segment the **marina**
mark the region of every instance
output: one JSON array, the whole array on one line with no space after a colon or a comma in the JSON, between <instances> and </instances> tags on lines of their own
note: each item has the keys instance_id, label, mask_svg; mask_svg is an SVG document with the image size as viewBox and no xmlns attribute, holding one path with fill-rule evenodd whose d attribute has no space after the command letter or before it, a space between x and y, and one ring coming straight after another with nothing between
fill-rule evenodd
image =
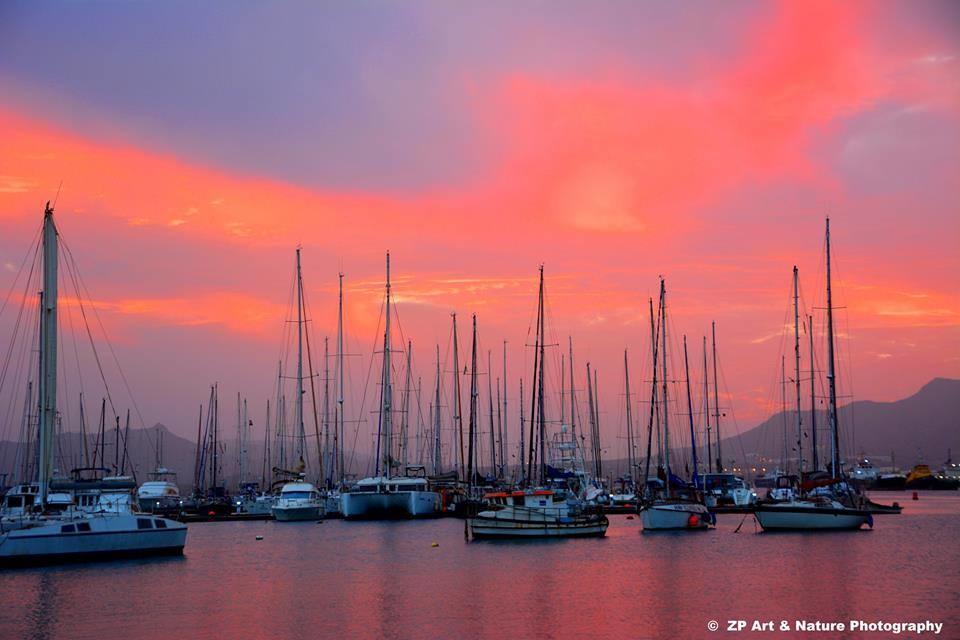
<instances>
[{"instance_id":1,"label":"marina","mask_svg":"<svg viewBox=\"0 0 960 640\"><path fill-rule=\"evenodd\" d=\"M0 572L0 589L10 610L0 620L1 637L97 639L122 623L129 636L153 640L172 636L211 639L234 635L255 638L293 635L308 627L315 636L450 637L500 638L507 624L515 636L582 637L602 628L604 637L706 637L707 621L733 619L916 620L918 603L934 612L947 630L960 624L954 596L960 589L958 573L942 570L960 561L954 540L960 533L960 495L924 491L904 512L870 531L825 535L797 533L764 534L749 521L738 529L743 515L719 515L716 530L699 535L643 533L639 519L612 515L606 537L532 542L464 541L462 521L455 519L373 522L327 520L322 523L233 522L192 524L189 544L182 557ZM590 594L579 602L576 616L564 616L569 599L543 596L563 589L574 581ZM679 604L662 586L699 591L697 613L677 615ZM128 606L151 607L151 616L126 616ZM773 597L790 583L791 600ZM875 498L888 503L903 494L883 493ZM876 589L858 588L865 584L884 586Z\"/></svg>"},{"instance_id":2,"label":"marina","mask_svg":"<svg viewBox=\"0 0 960 640\"><path fill-rule=\"evenodd\" d=\"M957 0L648 2L420 0L416 2L165 0L90 2L9 0L0 6L0 600L0 640L358 639L677 640L700 638L960 638L960 292L960 4Z\"/></svg>"}]
</instances>

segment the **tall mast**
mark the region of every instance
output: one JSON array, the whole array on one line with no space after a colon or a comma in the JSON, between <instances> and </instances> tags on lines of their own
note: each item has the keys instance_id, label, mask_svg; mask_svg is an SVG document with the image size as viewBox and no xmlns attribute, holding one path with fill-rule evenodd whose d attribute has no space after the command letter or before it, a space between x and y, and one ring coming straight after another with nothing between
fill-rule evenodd
<instances>
[{"instance_id":1,"label":"tall mast","mask_svg":"<svg viewBox=\"0 0 960 640\"><path fill-rule=\"evenodd\" d=\"M330 419L330 379L329 356L329 339L326 335L324 338L324 374L323 423L323 464L326 468L326 484L331 487L335 464L331 448Z\"/></svg>"},{"instance_id":2,"label":"tall mast","mask_svg":"<svg viewBox=\"0 0 960 640\"><path fill-rule=\"evenodd\" d=\"M477 365L476 361L477 353L477 329L476 314L472 314L472 333L470 379L469 434L467 469L467 478L468 489L473 487L474 473L475 443L478 427L477 423L478 411L477 400L478 396L477 379Z\"/></svg>"},{"instance_id":3,"label":"tall mast","mask_svg":"<svg viewBox=\"0 0 960 640\"><path fill-rule=\"evenodd\" d=\"M506 464L505 453L506 451L504 443L503 414L501 408L501 382L498 376L496 383L497 396L496 400L497 408L498 453L499 461L499 465L496 470L497 478L502 480L505 476Z\"/></svg>"},{"instance_id":4,"label":"tall mast","mask_svg":"<svg viewBox=\"0 0 960 640\"><path fill-rule=\"evenodd\" d=\"M602 450L600 438L599 411L599 405L598 374L596 368L593 371L593 389L594 403L593 407L594 413L594 427L595 429L594 440L596 452L595 456L597 468L597 479L602 478Z\"/></svg>"},{"instance_id":5,"label":"tall mast","mask_svg":"<svg viewBox=\"0 0 960 640\"><path fill-rule=\"evenodd\" d=\"M692 478L694 486L698 486L698 464L694 423L692 407L692 400L688 358L686 335L683 336L684 358L688 411L689 423L691 438L692 462Z\"/></svg>"},{"instance_id":6,"label":"tall mast","mask_svg":"<svg viewBox=\"0 0 960 640\"><path fill-rule=\"evenodd\" d=\"M525 453L524 449L525 443L525 419L523 407L524 407L524 399L523 378L521 377L519 383L520 421L519 465L520 485L526 484L527 475L524 461Z\"/></svg>"},{"instance_id":7,"label":"tall mast","mask_svg":"<svg viewBox=\"0 0 960 640\"><path fill-rule=\"evenodd\" d=\"M703 349L704 393L704 409L705 427L707 450L707 456L708 472L712 473L713 469L710 418L709 395L709 380L707 364L707 343L706 336L703 336Z\"/></svg>"},{"instance_id":8,"label":"tall mast","mask_svg":"<svg viewBox=\"0 0 960 640\"><path fill-rule=\"evenodd\" d=\"M535 429L538 424L537 413L537 407L538 393L540 389L538 370L540 364L540 325L542 321L543 265L538 269L540 273L537 313L537 323L535 333L535 342L533 375L535 387L531 399L531 407L529 437L529 450L527 454L527 476L528 480L533 478L534 466L537 451L534 442Z\"/></svg>"},{"instance_id":9,"label":"tall mast","mask_svg":"<svg viewBox=\"0 0 960 640\"><path fill-rule=\"evenodd\" d=\"M834 342L833 314L831 280L830 226L830 221L828 216L826 222L826 277L827 311L828 359L829 414L832 442L831 474L833 478L840 478L840 463L837 406L836 397L836 380Z\"/></svg>"},{"instance_id":10,"label":"tall mast","mask_svg":"<svg viewBox=\"0 0 960 640\"><path fill-rule=\"evenodd\" d=\"M651 430L655 425L657 440L657 458L658 468L663 466L663 450L661 436L660 413L660 407L658 401L658 374L657 367L658 363L659 341L657 324L659 321L659 306L661 301L658 299L658 305L657 320L654 319L654 310L652 301L652 297L648 298L649 306L653 366L653 377L651 395L651 412L650 416ZM648 439L648 451L651 447L651 443ZM652 441L652 432L650 435Z\"/></svg>"},{"instance_id":11,"label":"tall mast","mask_svg":"<svg viewBox=\"0 0 960 640\"><path fill-rule=\"evenodd\" d=\"M382 385L382 397L380 413L383 441L381 466L383 475L389 478L392 472L391 466L392 458L392 429L393 425L392 404L391 338L391 306L390 255L387 251L386 258L386 287L385 326L383 346Z\"/></svg>"},{"instance_id":12,"label":"tall mast","mask_svg":"<svg viewBox=\"0 0 960 640\"><path fill-rule=\"evenodd\" d=\"M503 457L503 453L509 453L508 409L508 397L507 386L508 382L507 373L507 341L503 340L503 374L502 383L503 387L502 408L502 423L501 464L503 467L503 474L505 478L507 474L508 461Z\"/></svg>"},{"instance_id":13,"label":"tall mast","mask_svg":"<svg viewBox=\"0 0 960 640\"><path fill-rule=\"evenodd\" d=\"M303 380L303 296L300 247L296 251L297 308L297 367L296 382L295 415L297 430L297 450L298 464L305 464L305 431L303 411L303 397L304 393Z\"/></svg>"},{"instance_id":14,"label":"tall mast","mask_svg":"<svg viewBox=\"0 0 960 640\"><path fill-rule=\"evenodd\" d=\"M213 389L213 400L212 404L213 408L212 421L212 451L211 455L212 465L211 488L216 489L218 480L220 462L219 445L219 408L218 383L215 383Z\"/></svg>"},{"instance_id":15,"label":"tall mast","mask_svg":"<svg viewBox=\"0 0 960 640\"><path fill-rule=\"evenodd\" d=\"M436 345L436 380L434 406L433 421L434 438L433 445L433 452L434 474L438 475L442 472L441 443L440 387L441 383L440 358L439 345Z\"/></svg>"},{"instance_id":16,"label":"tall mast","mask_svg":"<svg viewBox=\"0 0 960 640\"><path fill-rule=\"evenodd\" d=\"M238 391L237 396L237 410L238 442L238 484L242 485L245 473L244 462L245 450L244 425L241 399L241 395Z\"/></svg>"},{"instance_id":17,"label":"tall mast","mask_svg":"<svg viewBox=\"0 0 960 640\"><path fill-rule=\"evenodd\" d=\"M651 333L652 340L651 343L653 380L651 386L651 394L650 411L648 421L646 454L642 484L644 496L648 491L648 482L650 466L652 455L653 428L657 413L657 367L658 345L656 337L653 312L652 297L649 300L650 311ZM658 465L660 461L658 458Z\"/></svg>"},{"instance_id":18,"label":"tall mast","mask_svg":"<svg viewBox=\"0 0 960 640\"><path fill-rule=\"evenodd\" d=\"M39 495L41 504L45 504L53 469L53 436L56 425L58 324L57 320L58 300L58 235L53 218L53 209L48 201L44 211L43 234L43 292L41 296L39 403L38 474Z\"/></svg>"},{"instance_id":19,"label":"tall mast","mask_svg":"<svg viewBox=\"0 0 960 640\"><path fill-rule=\"evenodd\" d=\"M719 380L717 374L716 340L715 321L712 321L711 326L712 363L714 383L714 424L716 432L716 465L718 474L724 471L721 449L721 439L720 416L718 396Z\"/></svg>"},{"instance_id":20,"label":"tall mast","mask_svg":"<svg viewBox=\"0 0 960 640\"><path fill-rule=\"evenodd\" d=\"M569 384L570 420L571 435L574 443L577 443L576 430L575 390L574 385L574 365L572 341L572 336L568 336L569 360L568 366L569 370Z\"/></svg>"},{"instance_id":21,"label":"tall mast","mask_svg":"<svg viewBox=\"0 0 960 640\"><path fill-rule=\"evenodd\" d=\"M546 481L546 427L545 404L545 316L544 293L544 280L543 265L540 266L539 318L539 360L538 383L539 454L540 466L540 482L542 486Z\"/></svg>"},{"instance_id":22,"label":"tall mast","mask_svg":"<svg viewBox=\"0 0 960 640\"><path fill-rule=\"evenodd\" d=\"M488 384L489 425L490 429L489 442L490 446L491 474L495 479L497 474L497 455L495 434L492 379L492 352L488 349L488 366L487 370Z\"/></svg>"},{"instance_id":23,"label":"tall mast","mask_svg":"<svg viewBox=\"0 0 960 640\"><path fill-rule=\"evenodd\" d=\"M408 451L410 424L411 406L410 400L411 384L412 342L408 339L404 397L404 407L401 446L401 458L402 468L405 470L408 464Z\"/></svg>"},{"instance_id":24,"label":"tall mast","mask_svg":"<svg viewBox=\"0 0 960 640\"><path fill-rule=\"evenodd\" d=\"M454 388L454 425L459 443L457 461L458 459L457 470L458 474L462 480L466 481L464 465L464 437L462 421L462 410L458 351L458 340L456 316L456 312L451 313L453 325L453 358Z\"/></svg>"},{"instance_id":25,"label":"tall mast","mask_svg":"<svg viewBox=\"0 0 960 640\"><path fill-rule=\"evenodd\" d=\"M665 281L661 278L660 304L661 316L661 328L660 332L661 348L662 396L663 448L666 477L666 497L669 498L671 494L670 482L671 478L670 457L668 393L667 372L667 343L666 300Z\"/></svg>"},{"instance_id":26,"label":"tall mast","mask_svg":"<svg viewBox=\"0 0 960 640\"><path fill-rule=\"evenodd\" d=\"M338 275L338 315L336 376L337 406L334 429L334 445L337 473L336 478L341 484L344 477L344 471L343 467L344 459L343 453L344 425L344 371L343 367L344 359L343 294L343 281L344 275L341 271Z\"/></svg>"},{"instance_id":27,"label":"tall mast","mask_svg":"<svg viewBox=\"0 0 960 640\"><path fill-rule=\"evenodd\" d=\"M817 441L816 410L815 383L814 356L813 319L813 315L808 315L808 331L809 345L810 367L810 391L811 413L812 467L813 472L819 470L819 461Z\"/></svg>"},{"instance_id":28,"label":"tall mast","mask_svg":"<svg viewBox=\"0 0 960 640\"><path fill-rule=\"evenodd\" d=\"M270 401L268 397L266 401L266 413L264 425L264 447L261 474L261 491L269 491L268 477L267 472L270 466L271 461L270 448Z\"/></svg>"},{"instance_id":29,"label":"tall mast","mask_svg":"<svg viewBox=\"0 0 960 640\"><path fill-rule=\"evenodd\" d=\"M786 390L785 363L785 356L782 356L781 377L781 411L783 427L783 463L784 473L787 469L789 440L787 431L788 427L786 403Z\"/></svg>"},{"instance_id":30,"label":"tall mast","mask_svg":"<svg viewBox=\"0 0 960 640\"><path fill-rule=\"evenodd\" d=\"M624 355L625 381L626 411L627 445L628 473L632 479L635 472L634 445L632 411L629 379L628 358L627 350L625 348Z\"/></svg>"},{"instance_id":31,"label":"tall mast","mask_svg":"<svg viewBox=\"0 0 960 640\"><path fill-rule=\"evenodd\" d=\"M586 366L589 416L591 455L593 463L593 471L595 478L600 479L600 466L597 453L596 420L596 414L594 404L594 390L592 381L591 366L590 362L586 362Z\"/></svg>"},{"instance_id":32,"label":"tall mast","mask_svg":"<svg viewBox=\"0 0 960 640\"><path fill-rule=\"evenodd\" d=\"M798 477L802 482L803 474L803 436L801 406L800 354L799 323L799 297L798 268L794 264L793 271L794 307L795 367L796 415L798 462Z\"/></svg>"}]
</instances>

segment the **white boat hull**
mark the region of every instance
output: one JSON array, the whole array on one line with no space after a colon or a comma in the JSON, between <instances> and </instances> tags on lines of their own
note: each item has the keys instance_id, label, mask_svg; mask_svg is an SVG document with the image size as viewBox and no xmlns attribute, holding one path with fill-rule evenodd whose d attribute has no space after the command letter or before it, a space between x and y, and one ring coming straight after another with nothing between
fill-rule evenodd
<instances>
[{"instance_id":1,"label":"white boat hull","mask_svg":"<svg viewBox=\"0 0 960 640\"><path fill-rule=\"evenodd\" d=\"M179 522L143 515L107 515L46 523L0 534L0 565L18 565L25 566L77 560L112 559L134 556L181 554L186 540L187 526ZM162 526L155 524L162 521Z\"/></svg>"},{"instance_id":2,"label":"white boat hull","mask_svg":"<svg viewBox=\"0 0 960 640\"><path fill-rule=\"evenodd\" d=\"M800 505L796 503L781 503L783 504L762 505L755 510L756 520L765 531L839 530L858 530L865 524L872 526L872 516L866 511L851 509Z\"/></svg>"},{"instance_id":3,"label":"white boat hull","mask_svg":"<svg viewBox=\"0 0 960 640\"><path fill-rule=\"evenodd\" d=\"M713 516L704 505L694 502L665 502L658 501L642 509L640 513L644 530L672 530L707 529L713 521Z\"/></svg>"},{"instance_id":4,"label":"white boat hull","mask_svg":"<svg viewBox=\"0 0 960 640\"><path fill-rule=\"evenodd\" d=\"M440 494L430 491L391 491L389 492L346 492L341 494L341 513L345 519L386 519L431 517L439 515L441 510Z\"/></svg>"},{"instance_id":5,"label":"white boat hull","mask_svg":"<svg viewBox=\"0 0 960 640\"><path fill-rule=\"evenodd\" d=\"M273 505L272 514L275 520L280 521L314 521L322 519L324 515L321 505L317 504L313 505L289 506Z\"/></svg>"}]
</instances>

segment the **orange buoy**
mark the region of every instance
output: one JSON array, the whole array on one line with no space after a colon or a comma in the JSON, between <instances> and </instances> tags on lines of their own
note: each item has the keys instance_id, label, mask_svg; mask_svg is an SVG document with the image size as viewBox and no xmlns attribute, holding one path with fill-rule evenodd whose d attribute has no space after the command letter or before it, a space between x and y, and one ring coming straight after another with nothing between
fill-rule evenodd
<instances>
[{"instance_id":1,"label":"orange buoy","mask_svg":"<svg viewBox=\"0 0 960 640\"><path fill-rule=\"evenodd\" d=\"M918 493L917 491L913 491L912 496L912 500L918 500L919 498Z\"/></svg>"},{"instance_id":2,"label":"orange buoy","mask_svg":"<svg viewBox=\"0 0 960 640\"><path fill-rule=\"evenodd\" d=\"M691 514L688 519L687 523L689 528L694 528L698 526L700 522L699 517L695 514Z\"/></svg>"}]
</instances>

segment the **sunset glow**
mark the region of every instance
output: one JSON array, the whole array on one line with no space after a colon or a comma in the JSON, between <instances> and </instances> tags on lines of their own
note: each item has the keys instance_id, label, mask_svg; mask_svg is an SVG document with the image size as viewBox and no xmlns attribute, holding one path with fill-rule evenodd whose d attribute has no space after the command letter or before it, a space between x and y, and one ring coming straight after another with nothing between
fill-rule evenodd
<instances>
[{"instance_id":1,"label":"sunset glow","mask_svg":"<svg viewBox=\"0 0 960 640\"><path fill-rule=\"evenodd\" d=\"M628 348L639 380L649 346L647 300L666 277L673 326L698 345L716 319L726 407L743 431L770 414L794 264L798 264L806 305L823 307L823 218L833 224L848 396L882 401L904 397L935 376L960 377L960 21L954 3L727 3L700 6L700 18L680 29L683 4L623 3L603 18L544 20L542 5L482 8L470 20L456 19L443 2L383 8L301 6L286 17L265 19L253 5L210 38L185 33L182 50L151 59L136 41L173 31L174 15L138 4L112 7L109 17L68 7L56 15L29 14L13 4L0 9L0 280L5 294L41 220L44 201L57 199L58 224L80 267L149 425L159 421L187 437L210 382L260 402L269 396L282 339L295 246L303 246L304 273L317 340L336 333L337 273L344 271L349 337L358 381L369 363L382 295L384 253L392 253L398 309L425 387L432 384L434 347L447 348L451 312L478 315L483 344L499 370L503 339L510 345L511 397L532 355L523 347L536 303L536 266L545 264L551 331L562 345L572 335L579 368L589 360L599 371L606 435L620 433L623 348ZM111 43L65 33L101 19L127 34ZM211 63L191 66L191 54L232 57L230 74ZM151 14L157 34L146 36L143 12ZM354 35L319 44L337 28ZM359 13L375 26L358 32ZM502 29L507 45L490 45ZM103 68L90 64L109 49Z\"/></svg>"}]
</instances>

